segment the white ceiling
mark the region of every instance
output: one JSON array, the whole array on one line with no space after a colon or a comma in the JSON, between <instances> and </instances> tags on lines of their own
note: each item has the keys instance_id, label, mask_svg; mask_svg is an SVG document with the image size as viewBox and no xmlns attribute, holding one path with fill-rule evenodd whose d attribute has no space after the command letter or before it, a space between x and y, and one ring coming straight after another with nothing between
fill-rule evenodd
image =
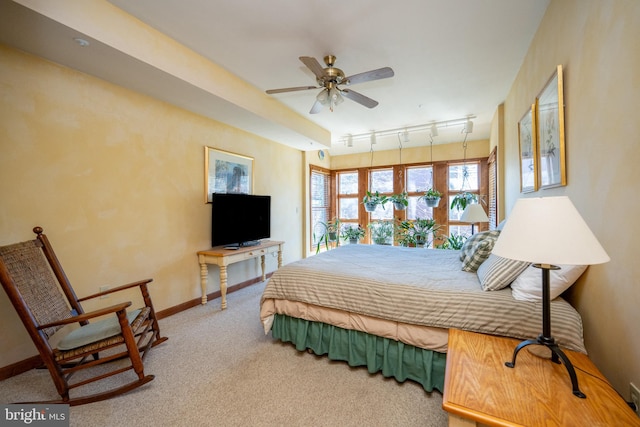
<instances>
[{"instance_id":1,"label":"white ceiling","mask_svg":"<svg viewBox=\"0 0 640 427\"><path fill-rule=\"evenodd\" d=\"M269 95L331 132L331 155L370 150L369 138L355 139L353 148L347 148L343 141L346 134L364 134L474 116L474 128L469 140L489 138L491 120L497 107L505 98L549 2L544 0L403 0L395 2L376 0L310 0L306 1L284 0L108 0L113 4L214 62L262 91L284 87L315 85L314 75L298 60L299 56L313 56L323 65L323 56L330 54L337 56L336 66L349 75L388 66L396 73L392 78L354 85L349 88L379 101L377 108L369 109L347 99L332 112L327 109L313 116L308 113L320 89ZM28 42L36 25L41 38L46 39L46 31L65 31L55 22L32 16L20 25L15 16L0 23L0 41L127 87L131 87L202 114L207 95L176 80L150 70L134 58L112 52L105 45L99 58L82 61L71 53L57 54L54 44ZM238 114L237 106L223 105L205 115L273 139L273 124L255 117ZM439 129L433 143L461 141L461 125ZM415 132L403 147L428 144L428 133ZM377 150L399 147L395 133L387 138L378 138ZM8 0L1 0L2 11L28 15L30 11L7 7ZM308 141L300 140L299 149L316 149ZM158 76L154 85L149 80L152 75Z\"/></svg>"}]
</instances>

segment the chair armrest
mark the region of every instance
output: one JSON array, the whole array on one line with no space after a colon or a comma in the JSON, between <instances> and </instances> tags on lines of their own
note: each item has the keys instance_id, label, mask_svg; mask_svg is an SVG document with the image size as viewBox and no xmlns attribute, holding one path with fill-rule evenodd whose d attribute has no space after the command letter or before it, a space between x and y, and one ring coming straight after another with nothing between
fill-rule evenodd
<instances>
[{"instance_id":1,"label":"chair armrest","mask_svg":"<svg viewBox=\"0 0 640 427\"><path fill-rule=\"evenodd\" d=\"M139 287L147 284L153 281L153 279L145 279L117 287L113 288L94 294L78 299L78 302L84 301L120 291L135 287Z\"/></svg>"},{"instance_id":2,"label":"chair armrest","mask_svg":"<svg viewBox=\"0 0 640 427\"><path fill-rule=\"evenodd\" d=\"M60 326L79 322L88 320L97 317L112 313L118 312L124 310L128 307L133 303L129 301L121 303L104 308L93 311L57 321L41 325L39 325L37 329L43 329L56 326Z\"/></svg>"}]
</instances>

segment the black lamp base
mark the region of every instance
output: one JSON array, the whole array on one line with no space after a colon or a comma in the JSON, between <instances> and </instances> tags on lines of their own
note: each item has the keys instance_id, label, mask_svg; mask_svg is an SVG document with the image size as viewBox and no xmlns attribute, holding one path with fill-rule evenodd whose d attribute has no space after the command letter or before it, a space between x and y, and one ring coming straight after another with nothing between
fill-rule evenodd
<instances>
[{"instance_id":1,"label":"black lamp base","mask_svg":"<svg viewBox=\"0 0 640 427\"><path fill-rule=\"evenodd\" d=\"M586 395L580 391L577 378L574 367L568 358L555 342L554 338L551 337L550 316L550 280L549 278L551 269L559 269L559 267L546 264L533 264L533 266L542 270L542 288L543 318L543 333L538 336L537 339L526 340L522 342L515 348L511 362L506 362L505 365L510 368L515 368L517 354L524 348L530 345L541 345L551 349L551 360L555 363L560 363L560 360L565 365L570 377L574 396L581 398L586 398Z\"/></svg>"},{"instance_id":2,"label":"black lamp base","mask_svg":"<svg viewBox=\"0 0 640 427\"><path fill-rule=\"evenodd\" d=\"M573 392L574 395L580 398L586 398L586 395L580 391L576 374L573 365L565 354L555 343L553 337L544 337L543 335L539 335L537 339L526 340L522 342L515 348L511 362L505 362L505 367L514 368L515 366L517 355L522 349L530 345L541 345L551 349L551 361L555 363L561 363L560 360L564 364L570 376Z\"/></svg>"}]
</instances>

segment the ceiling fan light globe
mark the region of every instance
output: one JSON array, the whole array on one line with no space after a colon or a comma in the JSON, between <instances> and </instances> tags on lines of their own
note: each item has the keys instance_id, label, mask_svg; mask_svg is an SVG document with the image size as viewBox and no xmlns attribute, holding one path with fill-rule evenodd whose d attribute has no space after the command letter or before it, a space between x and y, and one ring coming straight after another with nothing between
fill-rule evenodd
<instances>
[{"instance_id":1,"label":"ceiling fan light globe","mask_svg":"<svg viewBox=\"0 0 640 427\"><path fill-rule=\"evenodd\" d=\"M329 102L329 93L327 89L324 89L317 95L316 100L322 104L325 105Z\"/></svg>"}]
</instances>

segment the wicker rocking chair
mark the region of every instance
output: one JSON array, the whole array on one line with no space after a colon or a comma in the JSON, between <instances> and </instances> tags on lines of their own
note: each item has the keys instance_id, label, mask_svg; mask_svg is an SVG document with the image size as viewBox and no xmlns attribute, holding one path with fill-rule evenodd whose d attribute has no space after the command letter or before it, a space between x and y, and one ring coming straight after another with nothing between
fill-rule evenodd
<instances>
[{"instance_id":1,"label":"wicker rocking chair","mask_svg":"<svg viewBox=\"0 0 640 427\"><path fill-rule=\"evenodd\" d=\"M61 399L45 402L78 405L106 399L134 389L154 379L154 375L144 375L143 360L150 348L165 341L167 337L161 337L157 320L147 286L152 279L143 280L78 299L65 274L42 228L36 227L32 230L38 235L35 240L0 247L0 281L35 345L54 382ZM82 308L79 302L135 287L140 289L145 306L140 309L127 312L132 303L125 302L87 313ZM121 376L119 381L105 381L97 393L70 398L69 390L130 371L134 371L133 380L122 384L127 379ZM95 366L126 358L130 359L126 363L114 363L106 369ZM66 333L72 323L81 325L60 339L53 335ZM82 378L72 384L69 380L76 373ZM88 368L94 368L81 373L77 372ZM103 320L92 320L106 315ZM109 386L104 384L117 383Z\"/></svg>"}]
</instances>

